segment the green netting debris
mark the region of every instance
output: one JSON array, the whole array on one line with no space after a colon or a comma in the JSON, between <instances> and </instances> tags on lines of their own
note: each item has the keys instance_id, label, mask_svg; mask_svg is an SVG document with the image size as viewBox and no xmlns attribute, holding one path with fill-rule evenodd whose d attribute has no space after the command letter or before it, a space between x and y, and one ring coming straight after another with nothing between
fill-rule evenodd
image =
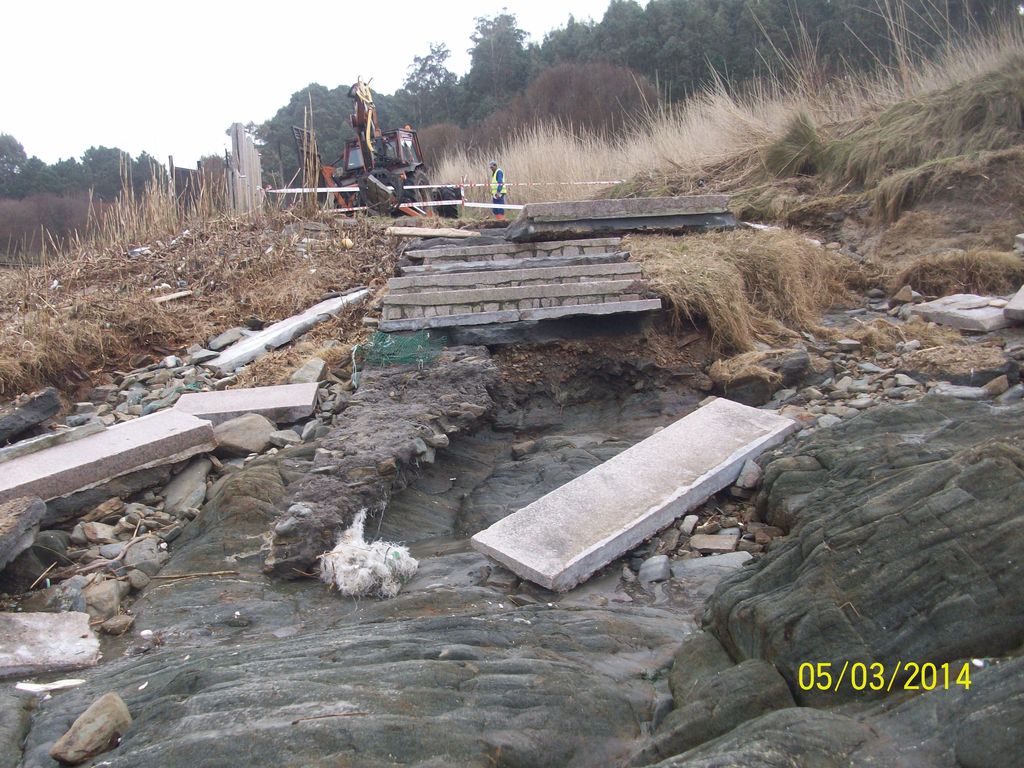
<instances>
[{"instance_id":1,"label":"green netting debris","mask_svg":"<svg viewBox=\"0 0 1024 768\"><path fill-rule=\"evenodd\" d=\"M353 372L353 384L358 387L359 379L359 372L369 367L381 367L413 364L421 366L434 360L449 342L447 336L430 331L422 331L411 334L391 334L377 331L367 344L358 345L352 350Z\"/></svg>"}]
</instances>

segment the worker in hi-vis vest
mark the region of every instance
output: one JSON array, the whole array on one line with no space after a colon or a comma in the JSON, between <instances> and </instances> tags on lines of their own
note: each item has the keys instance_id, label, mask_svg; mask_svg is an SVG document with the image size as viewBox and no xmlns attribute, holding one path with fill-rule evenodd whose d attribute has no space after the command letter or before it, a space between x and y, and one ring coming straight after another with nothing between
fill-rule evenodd
<instances>
[{"instance_id":1,"label":"worker in hi-vis vest","mask_svg":"<svg viewBox=\"0 0 1024 768\"><path fill-rule=\"evenodd\" d=\"M497 220L505 220L504 207L506 196L504 173L495 160L492 160L489 165L491 175L490 180L490 190L492 198L492 204L496 206L503 206L493 208L493 214Z\"/></svg>"}]
</instances>

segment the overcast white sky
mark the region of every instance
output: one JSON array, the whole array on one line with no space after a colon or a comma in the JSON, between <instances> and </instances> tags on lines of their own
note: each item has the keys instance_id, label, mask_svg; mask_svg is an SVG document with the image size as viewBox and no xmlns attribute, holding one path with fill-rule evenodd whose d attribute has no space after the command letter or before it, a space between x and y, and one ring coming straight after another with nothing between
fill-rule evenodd
<instances>
[{"instance_id":1,"label":"overcast white sky","mask_svg":"<svg viewBox=\"0 0 1024 768\"><path fill-rule=\"evenodd\" d=\"M542 40L545 32L564 24L571 13L579 20L602 18L609 0L442 0L349 2L290 0L223 3L218 0L67 2L63 0L17 0L4 4L4 32L0 55L0 132L14 135L31 155L51 163L61 158L78 157L91 145L117 146L135 156L145 149L163 163L172 154L178 166L193 165L201 155L222 152L227 145L226 129L232 122L263 122L286 104L291 94L314 81L331 88L352 83L358 75L373 77L375 89L389 94L400 87L413 56L427 53L431 42L445 42L452 52L451 67L460 76L468 68L470 39L476 16L492 16L508 6L534 41Z\"/></svg>"}]
</instances>

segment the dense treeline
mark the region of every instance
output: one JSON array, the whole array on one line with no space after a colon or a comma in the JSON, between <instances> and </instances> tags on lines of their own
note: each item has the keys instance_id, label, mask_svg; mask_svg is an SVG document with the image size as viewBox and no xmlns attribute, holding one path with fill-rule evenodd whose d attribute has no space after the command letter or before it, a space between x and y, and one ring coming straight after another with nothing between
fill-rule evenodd
<instances>
[{"instance_id":1,"label":"dense treeline","mask_svg":"<svg viewBox=\"0 0 1024 768\"><path fill-rule=\"evenodd\" d=\"M572 19L537 43L530 43L511 12L478 19L471 41L471 69L460 78L448 69L449 49L433 43L426 54L414 58L403 87L393 94L376 96L382 122L387 128L409 122L421 130L426 152L438 152L453 144L486 146L538 119L553 119L606 131L621 128L645 104L682 99L717 76L735 84L766 74L784 78L794 64L820 67L824 76L854 72L882 65L896 67L910 58L926 56L959 34L992 26L1018 12L1016 0L760 0L651 0L643 7L632 0L612 0L601 21L582 23ZM297 171L297 156L289 127L303 124L306 109L312 105L312 121L324 161L334 161L350 136L347 85L333 90L315 84L293 95L288 105L260 127L266 170L287 182Z\"/></svg>"},{"instance_id":2,"label":"dense treeline","mask_svg":"<svg viewBox=\"0 0 1024 768\"><path fill-rule=\"evenodd\" d=\"M511 12L478 19L471 39L469 72L459 77L448 68L450 52L444 44L432 44L411 62L403 87L392 94L377 94L376 101L384 127L413 123L420 131L428 162L449 147L490 145L536 121L555 120L605 133L620 131L652 104L684 98L717 76L732 84L769 74L784 78L792 65L820 67L824 76L883 66L897 66L908 57L925 56L963 31L988 28L1018 12L1018 0L766 0L651 0L643 7L633 0L612 0L600 21L581 23L572 19L539 42L531 42ZM0 198L23 202L20 206L7 202L0 211L0 249L20 232L39 230L39 224L58 232L80 226L89 190L100 203L117 198L126 173L138 193L155 173L165 173L145 152L135 159L117 148L91 147L80 157L49 164L27 155L16 138L0 133ZM332 90L315 83L296 93L273 117L254 129L263 143L262 158L267 182L286 183L297 176L298 162L290 127L304 125L309 107L323 161L330 162L340 155L344 142L352 137L347 83ZM15 220L24 224L3 226Z\"/></svg>"},{"instance_id":3,"label":"dense treeline","mask_svg":"<svg viewBox=\"0 0 1024 768\"><path fill-rule=\"evenodd\" d=\"M34 156L28 157L22 144L10 134L0 134L0 253L36 252L42 247L57 243L73 231L85 228L91 206L94 213L120 196L126 179L136 194L140 194L154 175L165 178L166 170L145 152L134 158L117 148L91 147L78 159L72 158L49 164Z\"/></svg>"}]
</instances>

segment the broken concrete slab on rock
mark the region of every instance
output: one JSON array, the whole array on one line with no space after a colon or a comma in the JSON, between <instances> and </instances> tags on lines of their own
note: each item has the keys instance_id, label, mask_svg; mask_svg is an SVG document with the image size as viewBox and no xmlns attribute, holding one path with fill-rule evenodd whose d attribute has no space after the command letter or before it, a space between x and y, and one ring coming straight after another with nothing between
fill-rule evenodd
<instances>
[{"instance_id":1,"label":"broken concrete slab on rock","mask_svg":"<svg viewBox=\"0 0 1024 768\"><path fill-rule=\"evenodd\" d=\"M312 414L316 404L318 382L314 382L185 394L174 404L174 409L211 422L216 425L246 414L254 413L278 423L290 423L304 419Z\"/></svg>"},{"instance_id":2,"label":"broken concrete slab on rock","mask_svg":"<svg viewBox=\"0 0 1024 768\"><path fill-rule=\"evenodd\" d=\"M6 407L0 408L0 445L16 437L27 430L56 415L60 410L60 400L56 389L50 387L22 398Z\"/></svg>"},{"instance_id":3,"label":"broken concrete slab on rock","mask_svg":"<svg viewBox=\"0 0 1024 768\"><path fill-rule=\"evenodd\" d=\"M733 483L747 460L780 443L799 426L794 420L719 398L474 536L471 544L521 576L552 590L566 591L590 576L596 570L626 552L711 495Z\"/></svg>"},{"instance_id":4,"label":"broken concrete slab on rock","mask_svg":"<svg viewBox=\"0 0 1024 768\"><path fill-rule=\"evenodd\" d=\"M215 358L204 363L206 367L212 368L222 374L228 374L263 355L267 350L280 347L331 316L337 315L344 307L357 303L370 294L366 287L359 287L351 290L343 295L328 299L315 305L304 312L273 324L254 334L238 341L224 350Z\"/></svg>"},{"instance_id":5,"label":"broken concrete slab on rock","mask_svg":"<svg viewBox=\"0 0 1024 768\"><path fill-rule=\"evenodd\" d=\"M99 661L99 642L90 627L90 615L82 612L42 613L16 613L0 612L0 679L12 676L31 675L93 666Z\"/></svg>"},{"instance_id":6,"label":"broken concrete slab on rock","mask_svg":"<svg viewBox=\"0 0 1024 768\"><path fill-rule=\"evenodd\" d=\"M40 498L27 498L23 497L0 503L0 572L22 552L29 548L33 543L46 509L45 503Z\"/></svg>"},{"instance_id":7,"label":"broken concrete slab on rock","mask_svg":"<svg viewBox=\"0 0 1024 768\"><path fill-rule=\"evenodd\" d=\"M138 470L181 461L199 453L211 451L216 446L211 423L172 409L129 421L77 441L56 446L6 462L0 480L0 503L22 496L38 496L46 501L101 484L119 476Z\"/></svg>"},{"instance_id":8,"label":"broken concrete slab on rock","mask_svg":"<svg viewBox=\"0 0 1024 768\"><path fill-rule=\"evenodd\" d=\"M986 332L1007 327L1012 323L1004 313L1003 306L996 306L991 303L999 297L988 297L969 294L955 294L914 306L910 311L912 315L918 316L924 320L968 331Z\"/></svg>"},{"instance_id":9,"label":"broken concrete slab on rock","mask_svg":"<svg viewBox=\"0 0 1024 768\"><path fill-rule=\"evenodd\" d=\"M526 204L519 217L507 229L506 236L510 241L519 242L572 238L633 232L681 232L736 228L736 219L728 209L729 197L724 195L704 195L684 197L637 198Z\"/></svg>"}]
</instances>

